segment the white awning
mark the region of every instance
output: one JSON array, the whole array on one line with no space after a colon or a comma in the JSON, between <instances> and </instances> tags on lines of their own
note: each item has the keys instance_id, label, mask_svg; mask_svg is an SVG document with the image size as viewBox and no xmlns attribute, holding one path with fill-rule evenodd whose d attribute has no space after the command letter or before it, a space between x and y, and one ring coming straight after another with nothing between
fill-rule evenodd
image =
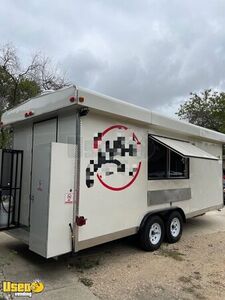
<instances>
[{"instance_id":1,"label":"white awning","mask_svg":"<svg viewBox=\"0 0 225 300\"><path fill-rule=\"evenodd\" d=\"M181 155L185 157L190 157L201 158L208 159L216 160L220 159L203 150L197 147L189 142L182 141L168 138L151 135L152 138L161 144L167 147Z\"/></svg>"}]
</instances>

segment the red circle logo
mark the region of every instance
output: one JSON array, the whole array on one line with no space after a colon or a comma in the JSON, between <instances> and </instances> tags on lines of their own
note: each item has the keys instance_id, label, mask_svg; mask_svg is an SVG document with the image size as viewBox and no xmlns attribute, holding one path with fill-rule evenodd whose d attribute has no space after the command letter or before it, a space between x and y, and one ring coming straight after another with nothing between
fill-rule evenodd
<instances>
[{"instance_id":1,"label":"red circle logo","mask_svg":"<svg viewBox=\"0 0 225 300\"><path fill-rule=\"evenodd\" d=\"M138 139L135 133L129 130L127 126L121 125L114 125L109 127L102 132L97 134L94 138L93 149L98 152L98 160L96 161L91 160L86 170L86 183L87 187L93 187L94 183L94 175L96 174L97 178L102 185L106 188L113 191L121 191L125 189L130 187L135 181L140 173L141 165L141 161L135 163L135 167L130 167L128 163L122 163L117 159L119 155L124 158L127 157L136 157L140 148L141 143ZM118 168L115 173L119 174L128 174L129 181L121 185L113 186L112 183L106 183L107 179L102 177L100 170L107 164L112 164ZM109 134L114 134L119 131L120 131L120 136L113 140L109 139L107 141L107 137L111 135ZM127 143L125 135L123 137L121 134L123 130L126 135L130 131L129 143ZM114 172L107 171L106 174L108 176L114 174ZM109 143L113 144L112 148Z\"/></svg>"}]
</instances>

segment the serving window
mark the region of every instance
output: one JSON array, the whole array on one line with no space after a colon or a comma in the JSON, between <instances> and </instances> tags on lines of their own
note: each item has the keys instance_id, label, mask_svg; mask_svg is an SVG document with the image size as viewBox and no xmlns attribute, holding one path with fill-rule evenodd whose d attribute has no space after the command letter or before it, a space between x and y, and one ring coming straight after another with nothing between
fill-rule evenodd
<instances>
[{"instance_id":1,"label":"serving window","mask_svg":"<svg viewBox=\"0 0 225 300\"><path fill-rule=\"evenodd\" d=\"M148 146L148 179L185 179L189 178L189 158L183 156L176 152L159 142L154 139L149 135Z\"/></svg>"}]
</instances>

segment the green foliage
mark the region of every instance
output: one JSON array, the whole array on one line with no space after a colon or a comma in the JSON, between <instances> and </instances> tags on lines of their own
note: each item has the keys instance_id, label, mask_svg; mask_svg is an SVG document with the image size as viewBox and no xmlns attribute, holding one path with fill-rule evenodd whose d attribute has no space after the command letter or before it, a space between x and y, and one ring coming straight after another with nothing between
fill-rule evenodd
<instances>
[{"instance_id":1,"label":"green foliage","mask_svg":"<svg viewBox=\"0 0 225 300\"><path fill-rule=\"evenodd\" d=\"M183 105L181 105L177 113L178 117L181 119L188 121L193 124L208 128L220 132L225 133L225 92L219 92L213 91L209 89L202 92L198 94L196 93L191 93L190 99L186 101Z\"/></svg>"},{"instance_id":2,"label":"green foliage","mask_svg":"<svg viewBox=\"0 0 225 300\"><path fill-rule=\"evenodd\" d=\"M18 85L18 89L16 102L19 103L21 100L22 99L23 101L35 96L41 92L40 86L33 80L25 78L23 78L19 81Z\"/></svg>"},{"instance_id":3,"label":"green foliage","mask_svg":"<svg viewBox=\"0 0 225 300\"><path fill-rule=\"evenodd\" d=\"M28 78L24 78L23 76L19 76L18 78L12 78L5 69L0 66L0 96L1 102L0 109L0 113L6 111L4 110L9 109L13 107L19 103L37 95L37 94L41 92L40 86L33 80Z\"/></svg>"},{"instance_id":4,"label":"green foliage","mask_svg":"<svg viewBox=\"0 0 225 300\"><path fill-rule=\"evenodd\" d=\"M50 89L56 90L68 85L59 73L56 68L52 69L49 58L44 58L38 54L34 55L29 65L25 67L21 65L16 49L12 45L8 44L0 48L0 117L6 110L14 107L24 101L35 96L43 91L43 90ZM10 133L9 129L1 129L0 134L0 148L10 147L12 136Z\"/></svg>"},{"instance_id":5,"label":"green foliage","mask_svg":"<svg viewBox=\"0 0 225 300\"><path fill-rule=\"evenodd\" d=\"M0 149L9 149L11 147L12 135L10 132L10 130L6 128L7 129L1 129L0 134Z\"/></svg>"}]
</instances>

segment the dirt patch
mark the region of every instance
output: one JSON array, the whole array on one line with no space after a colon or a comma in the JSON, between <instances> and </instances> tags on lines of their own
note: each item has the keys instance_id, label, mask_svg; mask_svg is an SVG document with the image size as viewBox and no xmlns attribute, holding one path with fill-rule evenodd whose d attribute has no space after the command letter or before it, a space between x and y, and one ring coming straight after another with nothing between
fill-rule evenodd
<instances>
[{"instance_id":1,"label":"dirt patch","mask_svg":"<svg viewBox=\"0 0 225 300\"><path fill-rule=\"evenodd\" d=\"M167 246L163 245L161 247L158 251L159 255L163 255L163 256L172 258L177 261L183 261L184 259L185 254L182 253L177 250L179 249L170 249L167 243Z\"/></svg>"},{"instance_id":2,"label":"dirt patch","mask_svg":"<svg viewBox=\"0 0 225 300\"><path fill-rule=\"evenodd\" d=\"M84 277L80 277L82 278L79 278L80 283L81 282L86 286L90 287L94 284L93 283L92 279Z\"/></svg>"},{"instance_id":3,"label":"dirt patch","mask_svg":"<svg viewBox=\"0 0 225 300\"><path fill-rule=\"evenodd\" d=\"M68 264L68 268L72 268L74 267L81 272L85 270L91 269L95 267L99 266L100 262L100 258L96 257L87 257L79 256L75 259L71 260L70 261Z\"/></svg>"},{"instance_id":4,"label":"dirt patch","mask_svg":"<svg viewBox=\"0 0 225 300\"><path fill-rule=\"evenodd\" d=\"M139 250L134 240L128 239L111 243L87 250L80 254L81 265L76 263L72 264L71 270L77 273L83 283L88 286L92 292L100 298L108 300L121 299L125 300L130 299L146 300L153 299L160 299L164 300L169 299L197 299L202 300L211 299L215 300L224 299L225 289L225 273L224 269L225 259L225 232L220 232L215 234L209 234L182 239L179 243L173 244L163 244L161 248L157 251L152 253ZM91 267L86 268L86 263ZM81 278L85 278L84 283Z\"/></svg>"}]
</instances>

